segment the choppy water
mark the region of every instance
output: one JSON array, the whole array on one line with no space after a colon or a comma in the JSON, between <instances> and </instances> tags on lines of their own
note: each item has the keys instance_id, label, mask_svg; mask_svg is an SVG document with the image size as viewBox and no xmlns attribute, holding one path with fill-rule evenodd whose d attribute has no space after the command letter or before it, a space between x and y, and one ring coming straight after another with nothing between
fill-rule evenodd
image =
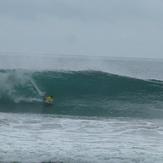
<instances>
[{"instance_id":1,"label":"choppy water","mask_svg":"<svg viewBox=\"0 0 163 163\"><path fill-rule=\"evenodd\" d=\"M12 114L0 113L0 130L3 131L0 135L0 157L1 161L16 161L39 162L47 161L74 162L104 162L135 163L139 162L152 163L157 162L161 163L163 159L163 121L159 120L123 118L97 119L99 118L77 117L59 117L50 115L20 114Z\"/></svg>"},{"instance_id":2,"label":"choppy water","mask_svg":"<svg viewBox=\"0 0 163 163\"><path fill-rule=\"evenodd\" d=\"M40 59L37 66L26 68L29 63L24 64L24 60L20 57L17 62L22 61L17 68L8 57L5 61L9 68L0 61L0 136L0 161L7 162L13 161L28 162L79 162L140 163L163 163L163 157L163 98L162 65L161 61L123 60L103 60L103 64L97 64L97 59L91 62L86 59L71 58L68 60L63 57L53 60L45 57L45 67L37 68L43 64ZM44 93L56 96L54 106L45 106L42 102L42 97L39 96ZM69 61L68 63L76 63L75 66L66 67L65 61ZM81 61L86 67L80 67ZM57 70L55 65L51 63L57 63ZM115 72L119 69L119 73Z\"/></svg>"}]
</instances>

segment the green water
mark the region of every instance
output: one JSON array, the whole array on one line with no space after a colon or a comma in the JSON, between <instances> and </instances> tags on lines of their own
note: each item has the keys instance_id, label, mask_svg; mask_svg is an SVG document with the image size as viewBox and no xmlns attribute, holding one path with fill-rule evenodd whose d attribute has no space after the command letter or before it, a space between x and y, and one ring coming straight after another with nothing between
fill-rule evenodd
<instances>
[{"instance_id":1,"label":"green water","mask_svg":"<svg viewBox=\"0 0 163 163\"><path fill-rule=\"evenodd\" d=\"M28 71L8 70L4 70L0 72L0 75L3 80L1 83L2 87L1 89L0 106L0 111L7 112L26 112L41 113L60 114L67 115L90 116L129 117L163 117L162 112L159 108L163 103L162 101L163 97L162 93L163 91L163 87L162 82L157 81L153 81L143 80L121 76L97 71L71 71L67 72L59 71L50 71L32 72ZM50 106L44 105L43 101L35 87L31 82L31 79L35 84L41 93L45 93L49 95L53 95L55 99L54 105Z\"/></svg>"}]
</instances>

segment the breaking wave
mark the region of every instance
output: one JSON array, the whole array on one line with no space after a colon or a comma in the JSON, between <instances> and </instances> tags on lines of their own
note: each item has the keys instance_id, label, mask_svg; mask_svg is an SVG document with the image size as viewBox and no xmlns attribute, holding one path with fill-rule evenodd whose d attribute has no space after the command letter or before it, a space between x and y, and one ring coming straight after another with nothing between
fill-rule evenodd
<instances>
[{"instance_id":1,"label":"breaking wave","mask_svg":"<svg viewBox=\"0 0 163 163\"><path fill-rule=\"evenodd\" d=\"M132 117L130 116L139 117L162 117L163 115L162 111L163 101L162 103L163 95L163 85L162 81L152 80L144 80L113 74L111 74L99 71L37 71L37 72L18 70L0 70L0 111L11 112L29 112L40 113L61 114L83 116L100 116L113 117L117 116L122 117ZM41 94L45 94L44 93L55 96L55 102L53 106L46 106L43 104Z\"/></svg>"}]
</instances>

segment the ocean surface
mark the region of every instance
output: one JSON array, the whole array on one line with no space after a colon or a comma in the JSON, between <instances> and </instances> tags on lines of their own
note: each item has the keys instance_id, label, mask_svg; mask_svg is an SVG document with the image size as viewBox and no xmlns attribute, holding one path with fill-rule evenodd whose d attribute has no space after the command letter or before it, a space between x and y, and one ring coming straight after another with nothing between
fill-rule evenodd
<instances>
[{"instance_id":1,"label":"ocean surface","mask_svg":"<svg viewBox=\"0 0 163 163\"><path fill-rule=\"evenodd\" d=\"M83 163L87 162L108 163L163 163L163 60L159 59L121 58L101 57L73 56L41 54L43 55L29 54L6 54L0 54L0 162L61 162L65 163L78 162ZM54 105L48 106L43 103L42 94L54 95Z\"/></svg>"}]
</instances>

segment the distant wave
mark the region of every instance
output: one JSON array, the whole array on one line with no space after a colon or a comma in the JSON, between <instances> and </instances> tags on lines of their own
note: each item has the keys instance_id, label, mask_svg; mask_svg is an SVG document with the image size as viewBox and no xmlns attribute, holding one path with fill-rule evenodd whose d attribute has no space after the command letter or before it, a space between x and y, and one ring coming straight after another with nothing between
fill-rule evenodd
<instances>
[{"instance_id":1,"label":"distant wave","mask_svg":"<svg viewBox=\"0 0 163 163\"><path fill-rule=\"evenodd\" d=\"M84 116L127 116L160 117L162 113L163 85L162 81L152 80L144 80L111 74L99 71L44 71L36 72L16 70L0 70L0 111L15 112L30 112L43 113L62 114ZM55 95L55 102L54 106L50 107L44 106L42 102L42 97L40 97L40 92L44 92L50 95ZM33 88L35 87L31 81L31 80L37 85L37 89Z\"/></svg>"}]
</instances>

